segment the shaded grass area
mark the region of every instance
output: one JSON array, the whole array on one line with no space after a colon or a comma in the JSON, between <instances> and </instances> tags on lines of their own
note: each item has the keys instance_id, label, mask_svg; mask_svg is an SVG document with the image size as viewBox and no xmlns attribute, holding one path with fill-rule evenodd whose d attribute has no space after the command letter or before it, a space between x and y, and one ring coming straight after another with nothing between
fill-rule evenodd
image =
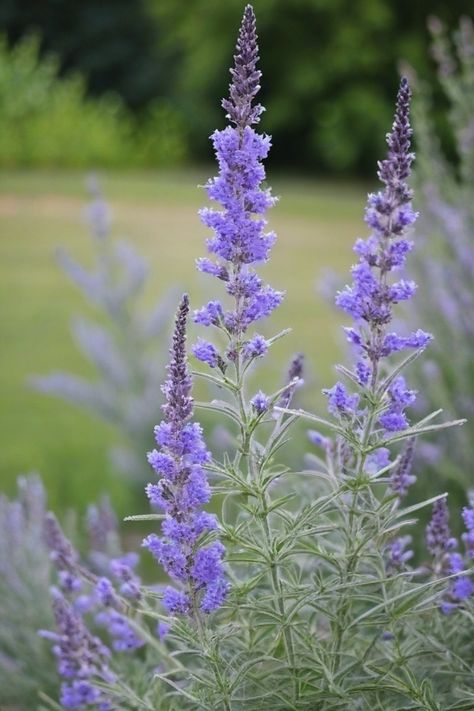
<instances>
[{"instance_id":1,"label":"shaded grass area","mask_svg":"<svg viewBox=\"0 0 474 711\"><path fill-rule=\"evenodd\" d=\"M58 369L89 373L89 365L80 357L70 336L69 325L71 315L93 313L54 262L54 248L61 245L86 263L91 260L91 246L84 218L86 199L83 173L0 173L0 393L0 428L3 436L0 457L0 489L13 493L16 475L35 469L41 473L46 483L52 507L61 510L71 505L81 507L107 489L121 513L130 512L129 490L119 481L107 458L106 448L115 439L112 430L73 407L31 391L26 384L28 376ZM285 301L265 329L269 336L291 325L292 333L276 344L269 360L255 376L256 386L268 389L277 387L283 376L288 359L296 350L307 354L308 386L305 397L307 407L318 406L320 388L334 382L331 366L338 356L342 316L337 316L316 292L316 279L324 267L345 271L352 262L351 244L356 236L365 232L362 221L365 187L285 178L272 179L275 193L283 198L270 214L270 226L279 236L270 262L262 271L273 286L287 291ZM213 167L178 172L105 175L101 181L113 210L116 237L125 236L150 263L151 277L146 298L150 303L174 283L189 292L194 306L216 296L220 284L195 272L194 259L205 254L206 232L195 212L206 201L202 190L197 189L213 171Z\"/></svg>"}]
</instances>

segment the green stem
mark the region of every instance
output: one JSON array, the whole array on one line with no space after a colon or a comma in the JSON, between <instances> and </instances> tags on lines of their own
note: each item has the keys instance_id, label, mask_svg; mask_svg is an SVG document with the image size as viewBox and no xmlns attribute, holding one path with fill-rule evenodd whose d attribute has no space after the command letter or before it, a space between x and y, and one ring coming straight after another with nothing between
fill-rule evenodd
<instances>
[{"instance_id":1,"label":"green stem","mask_svg":"<svg viewBox=\"0 0 474 711\"><path fill-rule=\"evenodd\" d=\"M349 513L348 530L348 546L347 555L348 563L346 569L341 577L341 583L344 588L350 581L351 577L357 568L359 556L357 548L354 548L354 539L355 535L354 524L357 512L358 492L357 487L352 493L352 499ZM333 663L332 668L333 674L337 673L340 665L340 653L345 632L347 615L350 607L350 598L347 593L343 594L336 612L336 619L335 642L333 648ZM366 456L365 450L371 435L373 423L375 415L375 408L373 404L368 414L361 442L356 469L355 484L360 479L363 473L367 455ZM375 392L377 380L377 375L375 375L375 380L372 385L372 391Z\"/></svg>"},{"instance_id":2,"label":"green stem","mask_svg":"<svg viewBox=\"0 0 474 711\"><path fill-rule=\"evenodd\" d=\"M227 686L219 668L219 664L213 651L210 647L206 632L206 628L203 622L197 601L195 591L191 589L190 593L192 601L193 613L193 618L198 635L201 648L205 656L210 662L216 685L222 695L222 711L232 711L231 702L228 695Z\"/></svg>"},{"instance_id":3,"label":"green stem","mask_svg":"<svg viewBox=\"0 0 474 711\"><path fill-rule=\"evenodd\" d=\"M295 675L295 698L299 698L299 688L296 676L296 669L294 645L291 629L287 627L285 623L286 611L282 586L278 576L277 567L273 559L273 548L274 540L269 523L270 514L268 493L266 489L262 492L259 486L259 498L262 515L263 529L265 537L265 543L270 557L269 564L271 585L275 607L282 621L284 647L288 665ZM261 472L252 447L252 440L253 432L247 433L247 417L246 406L243 393L244 388L241 357L239 348L235 365L236 371L236 381L239 386L236 391L237 402L242 421L242 454L247 458L248 466L248 479L249 483L259 484L261 477Z\"/></svg>"}]
</instances>

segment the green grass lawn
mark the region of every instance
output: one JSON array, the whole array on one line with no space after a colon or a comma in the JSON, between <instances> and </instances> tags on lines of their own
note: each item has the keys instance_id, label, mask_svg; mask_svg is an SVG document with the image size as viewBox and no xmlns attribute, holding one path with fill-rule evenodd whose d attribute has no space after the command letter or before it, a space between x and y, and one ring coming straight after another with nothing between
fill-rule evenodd
<instances>
[{"instance_id":1,"label":"green grass lawn","mask_svg":"<svg viewBox=\"0 0 474 711\"><path fill-rule=\"evenodd\" d=\"M43 475L49 489L51 505L61 509L72 504L81 506L104 490L110 490L120 511L126 511L126 490L118 481L108 462L106 450L114 435L110 429L71 407L27 389L27 376L57 369L88 373L88 366L76 351L69 332L70 317L87 310L82 298L54 263L54 248L60 244L86 263L90 258L91 248L83 213L86 202L83 174L14 173L0 174L0 374L2 446L0 452L0 489L12 494L17 474L37 470ZM281 201L270 214L270 226L279 236L270 262L264 269L265 277L276 287L287 291L285 300L266 330L273 333L291 325L292 333L276 345L269 363L261 373L262 383L277 386L291 353L302 350L307 356L311 397L316 401L321 387L333 383L331 365L337 357L341 338L339 326L344 320L326 305L316 291L316 278L325 267L346 271L352 260L351 245L357 235L365 233L362 220L365 186L342 185L287 178L271 180ZM195 213L206 197L196 186L204 182L212 169L142 174L112 174L103 176L102 185L114 212L115 235L124 236L150 261L152 277L147 297L151 302L175 282L188 291L195 306L217 294L218 284L196 273L194 259L205 254L204 242L207 233Z\"/></svg>"}]
</instances>

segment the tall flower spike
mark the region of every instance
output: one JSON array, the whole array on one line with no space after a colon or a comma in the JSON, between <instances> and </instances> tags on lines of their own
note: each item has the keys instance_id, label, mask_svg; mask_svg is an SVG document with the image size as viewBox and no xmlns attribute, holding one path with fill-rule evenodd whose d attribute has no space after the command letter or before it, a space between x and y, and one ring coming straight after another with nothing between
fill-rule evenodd
<instances>
[{"instance_id":1,"label":"tall flower spike","mask_svg":"<svg viewBox=\"0 0 474 711\"><path fill-rule=\"evenodd\" d=\"M358 359L355 370L360 386L373 388L380 373L380 362L382 358L406 348L423 349L431 339L430 335L419 330L406 336L388 332L388 326L392 319L394 304L411 298L416 290L416 283L402 279L394 281L390 274L402 268L412 244L405 236L406 231L415 221L417 216L411 205L412 192L407 183L414 155L410 150L411 127L409 122L410 92L407 80L403 78L398 92L395 116L391 132L387 136L388 151L387 158L379 163L378 175L385 187L382 191L369 195L364 219L373 232L367 240L356 240L354 249L360 260L352 269L353 283L337 294L336 304L354 319L353 327L345 329L348 341L355 347ZM386 395L385 408L379 417L379 423L386 432L395 432L404 429L409 425L404 409L415 401L415 392L408 389L403 378L398 376L391 384ZM339 384L327 392L330 411L338 417L352 417L357 415L356 402L340 390L343 385Z\"/></svg>"},{"instance_id":2,"label":"tall flower spike","mask_svg":"<svg viewBox=\"0 0 474 711\"><path fill-rule=\"evenodd\" d=\"M209 198L221 204L222 210L207 208L200 211L201 221L215 233L207 242L208 251L217 257L217 263L208 258L198 259L198 270L212 275L225 283L227 293L232 298L233 308L227 311L219 301L212 301L194 313L194 321L205 326L214 326L224 331L231 342L225 358L235 362L243 348L245 358L259 357L264 354L261 347L264 339L257 334L245 342L244 335L251 324L267 316L282 302L283 294L264 284L251 265L266 261L276 236L271 232L265 232L267 222L262 215L277 202L269 190L261 187L265 174L263 163L270 149L270 137L256 133L252 125L258 122L263 107L252 104L259 89L260 72L256 68L258 50L253 9L249 4L245 10L237 44L234 67L231 71L230 99L222 101L228 117L234 125L216 132L211 136L219 166L219 175L207 183L206 188ZM225 367L225 360L219 356L213 344L201 340L193 349L195 356L212 367Z\"/></svg>"},{"instance_id":3,"label":"tall flower spike","mask_svg":"<svg viewBox=\"0 0 474 711\"><path fill-rule=\"evenodd\" d=\"M100 690L94 685L94 681L110 683L114 681L115 677L108 665L110 651L99 638L92 635L84 624L82 618L66 600L61 592L53 588L53 612L58 632L40 631L40 635L54 642L53 651L56 657L59 675L65 680L61 685L61 704L67 709L82 709L87 706L94 706L101 711L111 711L113 707L106 694Z\"/></svg>"},{"instance_id":4,"label":"tall flower spike","mask_svg":"<svg viewBox=\"0 0 474 711\"><path fill-rule=\"evenodd\" d=\"M217 528L216 518L200 508L210 500L210 491L204 467L211 457L205 446L200 425L191 421L193 410L191 391L192 383L187 364L186 347L186 323L189 307L188 298L185 294L180 304L176 319L167 380L163 388L166 398L163 408L165 420L155 428L155 436L159 449L149 453L148 460L159 478L158 483L148 485L146 491L152 505L165 511L161 537L151 533L143 542L171 578L180 583L180 590L170 587L166 588L163 602L169 613L194 615L198 609L208 613L221 605L227 592L227 587L222 566L223 546L217 539L205 546L199 544L201 536Z\"/></svg>"},{"instance_id":5,"label":"tall flower spike","mask_svg":"<svg viewBox=\"0 0 474 711\"><path fill-rule=\"evenodd\" d=\"M457 540L451 536L449 524L449 512L446 498L442 498L434 503L432 511L432 517L426 528L426 545L430 553L437 559L442 561L444 555L457 547Z\"/></svg>"}]
</instances>

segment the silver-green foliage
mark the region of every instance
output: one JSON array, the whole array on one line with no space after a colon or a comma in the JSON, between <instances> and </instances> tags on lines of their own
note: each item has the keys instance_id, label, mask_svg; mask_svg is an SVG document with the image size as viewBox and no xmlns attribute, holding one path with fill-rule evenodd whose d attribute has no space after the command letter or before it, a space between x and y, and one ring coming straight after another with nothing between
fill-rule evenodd
<instances>
[{"instance_id":1,"label":"silver-green foliage","mask_svg":"<svg viewBox=\"0 0 474 711\"><path fill-rule=\"evenodd\" d=\"M72 321L73 336L79 349L92 364L96 373L95 378L88 378L61 371L31 379L33 387L46 394L53 395L82 408L112 425L118 431L121 442L112 452L114 464L133 481L144 482L149 474L143 452L150 448L153 426L158 419L162 400L161 386L167 343L166 333L170 306L170 294L155 304L151 311L144 311L140 300L147 283L148 269L146 262L137 254L130 244L112 239L109 209L102 199L97 183L91 178L90 187L94 198L89 210L94 250L94 263L90 270L76 261L64 250L59 250L57 256L61 268L99 313L100 323L81 317Z\"/></svg>"},{"instance_id":2,"label":"silver-green foliage","mask_svg":"<svg viewBox=\"0 0 474 711\"><path fill-rule=\"evenodd\" d=\"M458 30L453 34L453 42L440 22L433 18L430 23L433 40L433 53L438 65L439 86L448 106L447 117L451 140L455 149L455 166L445 155L433 117L433 100L428 85L416 80L413 120L417 140L416 199L420 215L416 229L417 247L411 260L411 269L419 285L419 292L408 314L414 323L423 322L436 336L425 362L417 364L414 375L427 407L444 407L448 412L468 417L467 427L448 430L435 441L439 451L432 475L457 481L463 489L473 485L472 465L474 434L474 361L472 357L474 296L474 132L474 31L472 21L466 17L461 19Z\"/></svg>"},{"instance_id":3,"label":"silver-green foliage","mask_svg":"<svg viewBox=\"0 0 474 711\"><path fill-rule=\"evenodd\" d=\"M409 532L419 511L438 497L404 508L389 486L390 469L398 463L369 474L366 457L384 445L395 449L399 441L442 428L428 417L393 437L383 437L375 423L378 414L386 406L385 393L391 381L414 356L382 372L372 387L361 390L353 373L341 371L359 389L364 407L357 430L349 422L347 427L301 411L277 408L278 417L256 415L247 401L246 370L238 358L234 375L209 376L226 394L225 399L203 406L232 421L238 430L235 451L209 466L215 477L214 493L222 499L221 534L226 545L231 592L224 609L212 619L170 619L171 629L165 641L166 656L156 676L160 700L157 707L146 694L139 703L121 690L121 701L128 707L154 709L222 709L227 711L288 710L382 709L386 711L466 709L473 703L472 647L463 630L472 623L472 601L448 618L439 611L440 599L447 586L446 579L406 568L398 571L390 569L388 547L397 535ZM316 470L294 472L278 464L278 452L290 435L293 422L302 415L331 435L327 458L317 460ZM157 593L150 590L142 614L160 618ZM271 403L278 405L282 392L274 392ZM148 694L156 694L157 686L151 686Z\"/></svg>"},{"instance_id":4,"label":"silver-green foliage","mask_svg":"<svg viewBox=\"0 0 474 711\"><path fill-rule=\"evenodd\" d=\"M30 475L18 479L18 497L10 501L5 495L0 495L0 708L12 707L20 709L35 708L39 691L53 693L57 687L54 659L49 656L48 643L37 635L38 629L48 627L53 623L49 595L51 576L49 553L43 539L43 529L46 506L45 492L39 476Z\"/></svg>"},{"instance_id":5,"label":"silver-green foliage","mask_svg":"<svg viewBox=\"0 0 474 711\"><path fill-rule=\"evenodd\" d=\"M392 468L368 473L364 464L375 447L397 443L380 439L372 422L383 404L384 390L395 371L385 373L372 392L362 392L367 404L360 432L301 411L280 410L277 419L253 414L246 397L246 373L237 365L235 380L227 375L217 379L230 397L206 405L221 416L230 418L238 428L235 451L209 467L214 475L214 493L222 499L221 533L226 544L231 593L223 610L211 618L167 619L160 608L160 589L144 588L144 598L130 619L147 641L146 651L136 658L114 656L113 667L120 680L108 690L117 708L175 711L179 709L225 709L229 711L363 709L453 711L472 708L474 689L471 672L474 659L471 633L474 609L468 601L449 618L439 612L439 602L448 582L422 571L389 569L387 548L396 535L408 532L419 510L435 499L403 509L387 483ZM1 580L31 579L21 597L12 595L12 582L2 592L2 603L22 634L7 636L15 646L8 651L13 664L22 666L42 640L36 639L36 627L51 628L48 609L49 561L41 533L45 509L35 480L28 490L31 523L26 525L17 503L2 506L4 554L10 573ZM314 459L316 470L294 472L278 465L278 452L288 437L295 419L303 416L332 435L325 460ZM120 553L113 514L103 506L89 509L89 529L92 549L110 555ZM52 671L52 658L43 649L28 678L33 693L49 688L42 675ZM436 428L428 418L395 438L415 436ZM163 643L150 630L160 620L172 625ZM281 402L281 389L272 396L273 403ZM28 644L19 647L19 639L29 634ZM36 619L24 621L34 611ZM18 690L26 694L23 680Z\"/></svg>"}]
</instances>

